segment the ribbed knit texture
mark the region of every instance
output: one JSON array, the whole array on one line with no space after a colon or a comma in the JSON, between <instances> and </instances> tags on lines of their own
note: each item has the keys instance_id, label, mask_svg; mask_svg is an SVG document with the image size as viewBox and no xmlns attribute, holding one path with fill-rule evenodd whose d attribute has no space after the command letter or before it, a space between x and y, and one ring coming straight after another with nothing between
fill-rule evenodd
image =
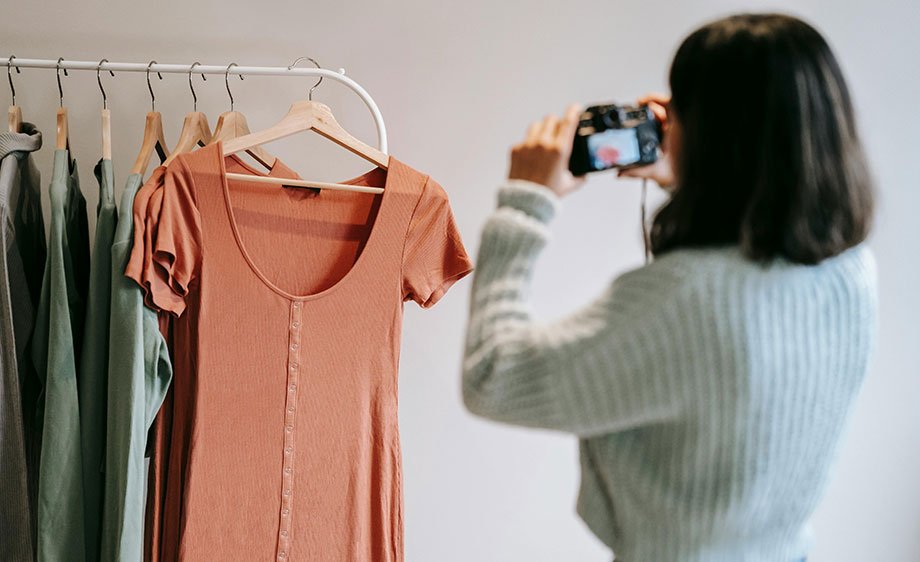
<instances>
[{"instance_id":1,"label":"ribbed knit texture","mask_svg":"<svg viewBox=\"0 0 920 562\"><path fill-rule=\"evenodd\" d=\"M34 322L35 307L40 292L46 249L45 233L40 200L40 175L30 154L42 145L42 134L30 123L23 122L19 132L0 132L0 531L0 560L7 562L31 562L34 558L37 463L36 441L33 421L38 394L38 380L28 355Z\"/></svg>"},{"instance_id":2,"label":"ribbed knit texture","mask_svg":"<svg viewBox=\"0 0 920 562\"><path fill-rule=\"evenodd\" d=\"M566 319L547 325L533 321L528 294L536 260L549 237L548 226L559 204L555 196L543 186L517 180L500 189L499 207L484 226L473 286L463 381L464 400L473 413L505 423L570 432L579 436L582 476L577 510L595 534L626 562L790 562L806 556L811 540L806 523L823 494L849 410L865 376L876 325L876 276L873 258L866 247L857 247L813 267L777 260L764 266L745 259L736 247L676 250L616 279L598 299Z\"/></svg>"}]
</instances>

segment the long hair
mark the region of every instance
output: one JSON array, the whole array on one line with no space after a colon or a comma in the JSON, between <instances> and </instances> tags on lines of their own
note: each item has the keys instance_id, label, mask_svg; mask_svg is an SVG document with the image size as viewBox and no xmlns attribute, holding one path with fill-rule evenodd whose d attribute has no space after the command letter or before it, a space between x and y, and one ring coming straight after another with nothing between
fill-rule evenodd
<instances>
[{"instance_id":1,"label":"long hair","mask_svg":"<svg viewBox=\"0 0 920 562\"><path fill-rule=\"evenodd\" d=\"M841 70L827 42L812 26L794 17L776 14L743 14L715 21L690 34L679 47L670 69L671 109L678 123L679 145L674 163L677 179L675 194L656 214L651 231L652 250L656 255L681 247L738 244L748 258L763 262L779 256L796 263L814 264L862 242L869 233L873 211L873 188L865 156L857 132L851 98Z\"/></svg>"}]
</instances>

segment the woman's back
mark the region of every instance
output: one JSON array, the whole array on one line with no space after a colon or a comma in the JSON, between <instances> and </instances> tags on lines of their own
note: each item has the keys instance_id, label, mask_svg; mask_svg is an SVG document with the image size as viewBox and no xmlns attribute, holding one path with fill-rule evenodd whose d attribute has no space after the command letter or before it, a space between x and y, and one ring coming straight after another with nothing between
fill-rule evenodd
<instances>
[{"instance_id":1,"label":"woman's back","mask_svg":"<svg viewBox=\"0 0 920 562\"><path fill-rule=\"evenodd\" d=\"M825 39L810 24L782 14L738 14L706 24L689 35L677 50L668 76L672 96L655 94L639 100L655 113L664 135L655 164L620 169L621 175L651 179L671 194L655 214L645 241L655 262L619 277L597 300L564 320L546 326L532 319L529 295L535 262L550 236L549 226L560 199L583 184L568 169L575 134L594 134L576 105L561 119L551 115L531 125L524 141L513 148L507 183L498 192L498 207L483 229L472 294L464 367L464 398L470 411L506 423L571 432L581 439L583 481L578 510L591 528L625 562L790 562L803 559L809 551L808 520L823 493L852 403L864 378L876 325L876 283L874 262L864 243L872 224L873 188L844 75Z\"/></svg>"},{"instance_id":2,"label":"woman's back","mask_svg":"<svg viewBox=\"0 0 920 562\"><path fill-rule=\"evenodd\" d=\"M766 266L745 259L736 248L674 251L653 264L625 275L618 283L631 289L654 285L663 320L656 324L671 342L649 362L649 381L672 381L672 392L680 397L673 416L632 430L582 439L583 485L578 509L593 530L625 560L788 561L808 550L806 523L822 495L849 408L865 376L875 320L875 271L871 253L862 245L812 267L778 261Z\"/></svg>"}]
</instances>

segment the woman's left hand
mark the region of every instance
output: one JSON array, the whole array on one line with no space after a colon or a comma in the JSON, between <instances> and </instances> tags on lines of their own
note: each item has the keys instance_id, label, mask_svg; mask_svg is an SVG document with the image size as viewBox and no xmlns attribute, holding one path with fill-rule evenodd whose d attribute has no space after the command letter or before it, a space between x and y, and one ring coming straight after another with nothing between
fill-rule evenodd
<instances>
[{"instance_id":1,"label":"woman's left hand","mask_svg":"<svg viewBox=\"0 0 920 562\"><path fill-rule=\"evenodd\" d=\"M511 152L509 179L521 179L544 185L560 197L572 192L583 185L585 178L573 176L569 170L569 161L572 149L574 136L582 110L579 105L571 105L562 119L555 115L550 115L531 125L523 142L514 146Z\"/></svg>"}]
</instances>

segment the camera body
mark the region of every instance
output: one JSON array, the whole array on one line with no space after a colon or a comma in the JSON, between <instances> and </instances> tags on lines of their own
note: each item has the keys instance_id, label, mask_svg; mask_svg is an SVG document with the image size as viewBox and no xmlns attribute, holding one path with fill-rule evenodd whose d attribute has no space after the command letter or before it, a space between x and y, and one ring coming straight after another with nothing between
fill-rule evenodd
<instances>
[{"instance_id":1,"label":"camera body","mask_svg":"<svg viewBox=\"0 0 920 562\"><path fill-rule=\"evenodd\" d=\"M580 176L593 172L614 168L627 168L647 165L656 161L661 140L661 127L654 114L647 105L637 106L620 106L612 104L590 106L582 115L576 132L569 167L574 176Z\"/></svg>"}]
</instances>

